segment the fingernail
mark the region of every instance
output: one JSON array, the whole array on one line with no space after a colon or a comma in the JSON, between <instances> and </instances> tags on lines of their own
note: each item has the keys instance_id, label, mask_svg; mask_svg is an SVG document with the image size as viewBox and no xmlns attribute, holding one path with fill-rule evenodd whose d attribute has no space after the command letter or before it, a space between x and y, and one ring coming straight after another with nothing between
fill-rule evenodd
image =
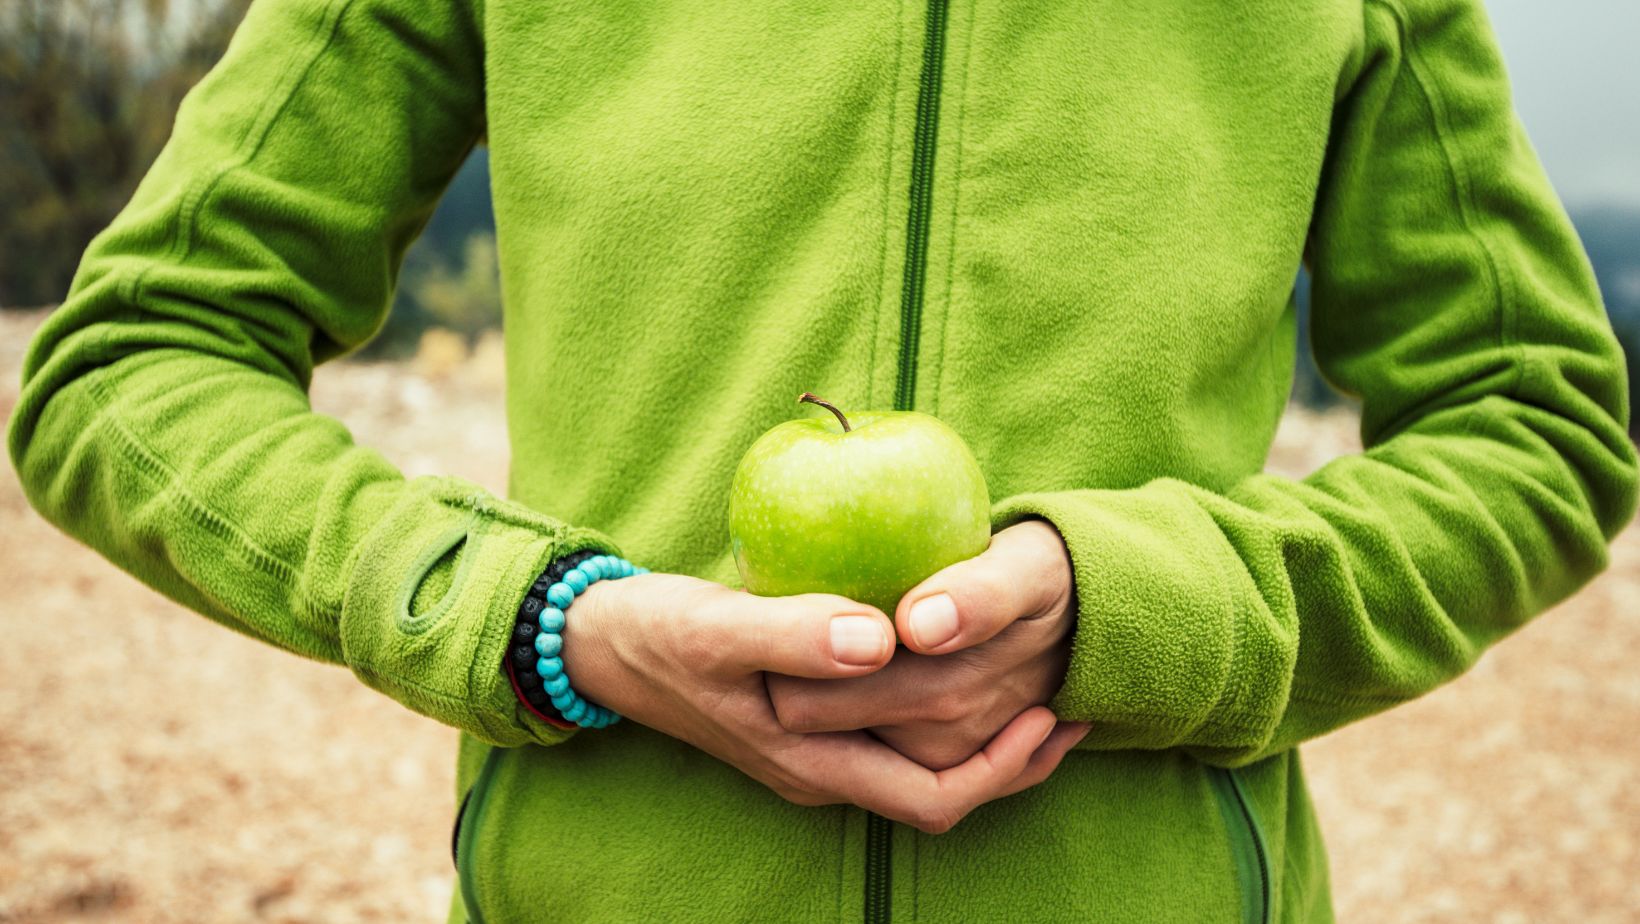
<instances>
[{"instance_id":1,"label":"fingernail","mask_svg":"<svg viewBox=\"0 0 1640 924\"><path fill-rule=\"evenodd\" d=\"M951 640L958 633L958 615L953 599L947 594L941 593L920 600L911 607L908 615L910 632L914 641L923 649L933 649Z\"/></svg>"},{"instance_id":2,"label":"fingernail","mask_svg":"<svg viewBox=\"0 0 1640 924\"><path fill-rule=\"evenodd\" d=\"M888 636L879 622L869 616L835 616L830 623L831 643L834 659L841 663L855 666L874 664L882 660L890 643Z\"/></svg>"}]
</instances>

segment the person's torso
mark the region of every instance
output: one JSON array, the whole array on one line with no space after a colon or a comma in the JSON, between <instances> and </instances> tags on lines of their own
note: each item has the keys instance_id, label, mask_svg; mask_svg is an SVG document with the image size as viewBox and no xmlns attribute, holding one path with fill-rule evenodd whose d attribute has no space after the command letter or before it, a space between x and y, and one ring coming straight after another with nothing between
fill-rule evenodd
<instances>
[{"instance_id":1,"label":"person's torso","mask_svg":"<svg viewBox=\"0 0 1640 924\"><path fill-rule=\"evenodd\" d=\"M1261 469L1290 388L1296 333L1291 294L1326 153L1333 104L1361 31L1360 7L1334 3L735 3L577 4L487 0L485 14L488 141L505 301L513 496L534 508L608 533L635 562L737 584L727 536L727 491L738 458L765 429L797 414L796 394L814 390L849 410L908 407L938 415L974 448L995 500L1024 491L1131 487L1163 475L1220 488ZM642 729L619 729L506 756L490 779L488 820L558 846L539 862L502 835L485 835L473 848L513 902L554 895L547 919L860 919L876 853L858 810L792 808L715 760ZM1287 813L1305 833L1303 890L1326 889L1295 759L1280 757L1238 774L1263 828L1261 887L1249 875L1222 779L1178 753L1074 754L1047 785L984 808L943 838L895 827L888 848L893 919L1236 920L1250 887L1280 906ZM470 741L464 786L476 772Z\"/></svg>"}]
</instances>

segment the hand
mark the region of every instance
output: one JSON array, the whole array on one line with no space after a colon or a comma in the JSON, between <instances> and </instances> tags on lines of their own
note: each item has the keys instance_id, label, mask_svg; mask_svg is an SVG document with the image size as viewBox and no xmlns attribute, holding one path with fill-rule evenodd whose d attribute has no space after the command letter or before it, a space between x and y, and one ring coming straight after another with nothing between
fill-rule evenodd
<instances>
[{"instance_id":1,"label":"hand","mask_svg":"<svg viewBox=\"0 0 1640 924\"><path fill-rule=\"evenodd\" d=\"M1056 528L1033 519L998 532L985 553L941 570L907 593L897 608L898 635L906 647L883 669L842 681L769 675L769 692L781 725L790 732L815 733L867 729L904 755L933 771L955 766L969 759L1010 722L1048 702L1064 681L1074 614L1071 562Z\"/></svg>"},{"instance_id":2,"label":"hand","mask_svg":"<svg viewBox=\"0 0 1640 924\"><path fill-rule=\"evenodd\" d=\"M1034 785L1049 776L1082 729L1059 726L1048 709L1027 710L1014 717L971 759L937 773L920 766L862 731L801 735L782 728L770 703L763 672L830 680L866 677L888 662L894 648L893 626L880 611L841 597L817 594L765 599L684 576L655 574L596 583L574 605L564 633L564 667L579 692L633 720L689 743L729 763L792 802L805 805L850 803L933 834L946 831L976 806Z\"/></svg>"}]
</instances>

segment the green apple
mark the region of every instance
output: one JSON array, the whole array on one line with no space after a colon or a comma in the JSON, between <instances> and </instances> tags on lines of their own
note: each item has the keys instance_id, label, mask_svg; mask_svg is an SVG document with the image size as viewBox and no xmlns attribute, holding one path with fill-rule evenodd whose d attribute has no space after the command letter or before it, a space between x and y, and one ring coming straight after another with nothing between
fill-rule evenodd
<instances>
[{"instance_id":1,"label":"green apple","mask_svg":"<svg viewBox=\"0 0 1640 924\"><path fill-rule=\"evenodd\" d=\"M989 492L978 463L961 437L939 419L917 412L882 411L857 414L852 420L832 405L806 392L798 399L825 408L835 417L790 420L769 430L748 449L735 472L730 501L730 533L733 553L746 590L769 597L815 592L839 594L874 606L892 616L901 597L919 582L947 565L978 555L989 546Z\"/></svg>"}]
</instances>

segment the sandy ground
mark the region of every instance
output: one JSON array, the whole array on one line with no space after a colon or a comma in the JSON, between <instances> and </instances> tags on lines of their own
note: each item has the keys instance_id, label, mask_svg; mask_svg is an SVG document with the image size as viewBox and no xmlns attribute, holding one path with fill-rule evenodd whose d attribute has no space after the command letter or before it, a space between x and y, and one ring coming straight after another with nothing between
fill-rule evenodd
<instances>
[{"instance_id":1,"label":"sandy ground","mask_svg":"<svg viewBox=\"0 0 1640 924\"><path fill-rule=\"evenodd\" d=\"M162 599L53 530L28 509L9 466L0 468L0 921L441 921L453 880L447 841L453 808L452 733L357 684L345 670L303 661L229 632ZM1471 673L1442 691L1306 746L1305 755L1328 839L1339 919L1350 922L1623 922L1640 920L1640 674L1631 663L1640 635L1640 529L1618 541L1610 573L1488 655ZM412 473L455 472L499 488L505 475L504 429L493 363L449 369L437 362L423 368L340 364L320 371L314 400ZM1355 445L1351 416L1292 414L1283 427L1272 469L1299 475ZM10 415L23 342L34 320L0 312L0 417Z\"/></svg>"}]
</instances>

